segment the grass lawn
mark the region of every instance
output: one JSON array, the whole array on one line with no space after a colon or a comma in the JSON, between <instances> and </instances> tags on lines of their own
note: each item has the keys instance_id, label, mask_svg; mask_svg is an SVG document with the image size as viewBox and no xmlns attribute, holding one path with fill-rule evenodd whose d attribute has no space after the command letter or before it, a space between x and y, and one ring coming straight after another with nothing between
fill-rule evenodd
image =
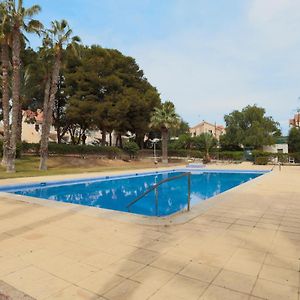
<instances>
[{"instance_id":1,"label":"grass lawn","mask_svg":"<svg viewBox=\"0 0 300 300\"><path fill-rule=\"evenodd\" d=\"M42 176L64 174L69 174L93 172L99 172L119 170L127 170L149 168L154 168L155 166L153 162L147 161L134 161L126 162L122 160L116 160L100 159L93 157L86 158L72 157L50 157L48 161L48 171L41 171L38 169L39 165L39 157L35 156L24 156L24 157L16 161L16 173L6 173L5 168L0 165L0 179L24 177ZM169 165L177 165L180 163L172 163Z\"/></svg>"}]
</instances>

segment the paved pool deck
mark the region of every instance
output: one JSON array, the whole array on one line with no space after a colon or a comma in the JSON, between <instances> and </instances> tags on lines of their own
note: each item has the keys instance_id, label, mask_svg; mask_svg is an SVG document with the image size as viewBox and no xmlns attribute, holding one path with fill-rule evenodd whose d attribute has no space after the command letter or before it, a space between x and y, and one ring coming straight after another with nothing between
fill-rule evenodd
<instances>
[{"instance_id":1,"label":"paved pool deck","mask_svg":"<svg viewBox=\"0 0 300 300\"><path fill-rule=\"evenodd\" d=\"M257 300L262 299L299 300L300 225L300 167L283 167L281 173L276 166L274 171L248 183L208 200L205 209L182 214L177 222L158 223L155 219L151 222L135 222L134 217L126 214L118 219L114 213L112 217L107 217L108 211L96 215L89 207L53 204L45 205L46 201L22 201L16 196L0 195L0 299L63 299L72 300L81 299L124 300L128 299L217 300ZM263 169L249 164L208 166L217 169ZM1 180L0 185L27 182L41 181L41 177ZM42 180L58 180L66 178L65 176L51 176ZM92 177L90 173L71 177Z\"/></svg>"}]
</instances>

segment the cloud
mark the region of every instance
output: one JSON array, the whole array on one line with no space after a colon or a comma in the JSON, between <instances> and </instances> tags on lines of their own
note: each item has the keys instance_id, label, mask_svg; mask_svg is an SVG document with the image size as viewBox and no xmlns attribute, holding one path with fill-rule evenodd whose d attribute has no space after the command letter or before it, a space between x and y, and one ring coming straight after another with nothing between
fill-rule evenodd
<instances>
[{"instance_id":1,"label":"cloud","mask_svg":"<svg viewBox=\"0 0 300 300\"><path fill-rule=\"evenodd\" d=\"M300 2L297 0L253 0L249 6L248 17L249 23L252 27L255 33L260 38L259 41L264 44L274 48L281 48L284 50L294 45L299 44L300 36L299 37L300 15Z\"/></svg>"},{"instance_id":2,"label":"cloud","mask_svg":"<svg viewBox=\"0 0 300 300\"><path fill-rule=\"evenodd\" d=\"M291 0L253 0L239 12L240 17L232 21L228 21L211 32L210 28L194 26L193 22L187 24L182 31L178 31L162 39L153 39L143 43L131 45L126 48L127 54L134 55L152 84L158 87L164 101L169 99L175 102L179 113L192 124L204 119L211 121L222 122L224 114L243 107L249 104L257 104L266 108L268 115L272 115L275 120L280 120L285 133L288 129L288 120L298 103L300 75L300 61L299 56L300 36L296 27L300 28L300 2Z\"/></svg>"},{"instance_id":3,"label":"cloud","mask_svg":"<svg viewBox=\"0 0 300 300\"><path fill-rule=\"evenodd\" d=\"M84 1L76 0L65 0L63 5L58 7L53 2L41 0L43 6L51 6L47 17L66 15L76 34L79 34L84 42L90 44L95 43L111 48L117 48L125 54L135 57L151 83L157 87L164 100L170 99L175 102L178 111L191 125L203 119L213 122L222 122L224 114L243 107L248 104L257 104L266 108L268 115L273 115L275 120L281 120L286 132L288 125L287 121L293 113L293 110L299 106L300 58L299 54L300 44L300 0L220 0L216 1L198 0L167 0L163 1L155 0L138 1L106 0L101 1L91 0Z\"/></svg>"},{"instance_id":4,"label":"cloud","mask_svg":"<svg viewBox=\"0 0 300 300\"><path fill-rule=\"evenodd\" d=\"M294 15L298 15L298 11L300 7L300 4L298 0L254 0L250 2L249 11L249 19L254 23L265 24L276 22L282 22L286 23L290 18L290 14Z\"/></svg>"}]
</instances>

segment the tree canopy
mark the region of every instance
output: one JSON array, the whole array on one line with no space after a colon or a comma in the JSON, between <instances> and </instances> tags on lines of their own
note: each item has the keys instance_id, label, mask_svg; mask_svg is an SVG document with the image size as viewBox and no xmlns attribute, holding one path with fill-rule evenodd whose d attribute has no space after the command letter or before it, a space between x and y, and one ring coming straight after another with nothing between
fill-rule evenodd
<instances>
[{"instance_id":1,"label":"tree canopy","mask_svg":"<svg viewBox=\"0 0 300 300\"><path fill-rule=\"evenodd\" d=\"M292 127L289 132L288 139L289 151L292 152L300 152L300 128Z\"/></svg>"},{"instance_id":2,"label":"tree canopy","mask_svg":"<svg viewBox=\"0 0 300 300\"><path fill-rule=\"evenodd\" d=\"M279 123L274 121L272 117L265 116L266 112L265 109L254 105L252 106L247 106L240 111L236 110L229 114L225 115L224 119L226 124L226 133L221 139L221 144L223 148L237 147L241 146L248 147L253 147L254 149L258 149L265 145L271 145L275 143L275 137L280 136L281 133L279 127Z\"/></svg>"},{"instance_id":3,"label":"tree canopy","mask_svg":"<svg viewBox=\"0 0 300 300\"><path fill-rule=\"evenodd\" d=\"M68 99L66 105L66 119L72 124L77 126L78 130L97 129L110 134L113 130L119 134L125 134L129 131L134 135L138 144L142 147L144 135L149 131L148 125L150 120L150 116L155 106L160 105L160 97L157 91L148 81L144 76L143 72L132 57L124 56L121 52L111 49L105 49L96 45L89 47L81 46L79 50L79 57L75 57L73 53L68 48L66 55L66 63L62 73L65 79L64 95ZM79 109L88 105L89 109Z\"/></svg>"},{"instance_id":4,"label":"tree canopy","mask_svg":"<svg viewBox=\"0 0 300 300\"><path fill-rule=\"evenodd\" d=\"M63 141L65 133L69 132L72 143L80 143L82 135L90 130L100 130L105 134L115 132L121 136L130 131L139 147L143 148L144 137L149 131L150 117L155 107L160 106L161 102L159 93L148 81L143 72L133 58L125 55L115 49L106 49L96 45L89 46L78 45L75 52L72 46L62 50L63 59L58 82L53 111L53 124L57 132L57 138L59 142ZM43 110L44 96L44 91L51 65L52 53L41 47L38 51L28 48L22 48L23 71L26 75L27 80L23 87L22 94L22 108L35 110L39 108Z\"/></svg>"}]
</instances>

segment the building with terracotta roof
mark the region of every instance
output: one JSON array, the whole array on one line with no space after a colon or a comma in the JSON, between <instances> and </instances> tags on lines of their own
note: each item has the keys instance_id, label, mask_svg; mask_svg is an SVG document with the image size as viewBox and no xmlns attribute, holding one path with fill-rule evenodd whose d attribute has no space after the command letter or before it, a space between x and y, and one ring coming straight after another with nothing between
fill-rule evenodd
<instances>
[{"instance_id":1,"label":"building with terracotta roof","mask_svg":"<svg viewBox=\"0 0 300 300\"><path fill-rule=\"evenodd\" d=\"M300 128L300 112L298 112L298 113L294 115L294 118L289 120L289 124L290 126Z\"/></svg>"},{"instance_id":2,"label":"building with terracotta roof","mask_svg":"<svg viewBox=\"0 0 300 300\"><path fill-rule=\"evenodd\" d=\"M213 135L217 140L219 140L221 135L225 134L225 128L221 125L214 124L204 121L202 121L202 122L195 126L190 128L190 134L193 136L198 136L204 133L209 133Z\"/></svg>"}]
</instances>

